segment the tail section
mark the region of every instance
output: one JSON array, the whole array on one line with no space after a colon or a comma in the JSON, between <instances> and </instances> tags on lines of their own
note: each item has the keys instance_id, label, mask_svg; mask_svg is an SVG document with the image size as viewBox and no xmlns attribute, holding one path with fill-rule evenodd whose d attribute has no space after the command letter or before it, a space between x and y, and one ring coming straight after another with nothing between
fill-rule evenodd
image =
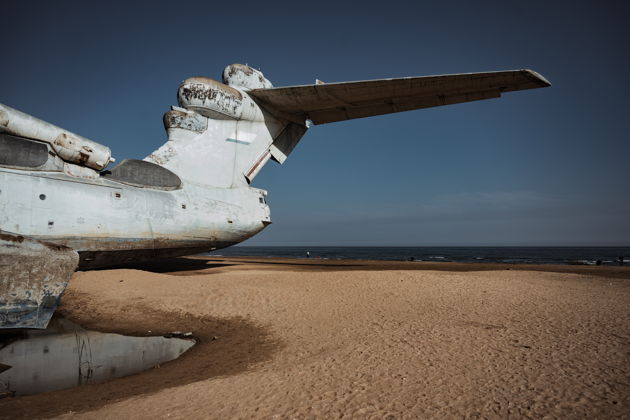
<instances>
[{"instance_id":1,"label":"tail section","mask_svg":"<svg viewBox=\"0 0 630 420\"><path fill-rule=\"evenodd\" d=\"M543 77L530 69L493 72L456 74L335 83L328 83L274 88L261 72L244 65L232 64L225 69L222 83L206 78L189 78L180 85L178 96L180 107L166 113L164 121L170 141L145 159L167 167L188 181L220 187L236 187L248 184L270 158L282 163L306 131L306 121L319 124L445 105L496 98L507 92L547 87L551 84Z\"/></svg>"},{"instance_id":2,"label":"tail section","mask_svg":"<svg viewBox=\"0 0 630 420\"><path fill-rule=\"evenodd\" d=\"M227 67L223 74L223 83L207 78L199 77L188 78L180 86L178 92L179 107L174 107L164 115L164 123L168 136L168 141L145 159L163 166L178 174L182 179L199 184L227 188L245 186L250 183L270 158L282 163L306 131L306 125L292 122L261 107L246 93L252 89L267 89L272 87L271 83L258 71L246 66L235 64Z\"/></svg>"}]
</instances>

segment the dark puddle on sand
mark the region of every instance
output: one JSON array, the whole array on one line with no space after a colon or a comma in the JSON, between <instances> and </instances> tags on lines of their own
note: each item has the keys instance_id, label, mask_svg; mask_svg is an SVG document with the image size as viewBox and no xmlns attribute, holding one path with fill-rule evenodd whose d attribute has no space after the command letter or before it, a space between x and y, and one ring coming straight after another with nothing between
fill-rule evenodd
<instances>
[{"instance_id":1,"label":"dark puddle on sand","mask_svg":"<svg viewBox=\"0 0 630 420\"><path fill-rule=\"evenodd\" d=\"M46 330L25 330L14 333L0 335L0 396L27 395L73 387L85 384L97 383L141 372L177 358L196 344L191 336L175 333L164 336L136 337L86 330L63 318L52 319Z\"/></svg>"}]
</instances>

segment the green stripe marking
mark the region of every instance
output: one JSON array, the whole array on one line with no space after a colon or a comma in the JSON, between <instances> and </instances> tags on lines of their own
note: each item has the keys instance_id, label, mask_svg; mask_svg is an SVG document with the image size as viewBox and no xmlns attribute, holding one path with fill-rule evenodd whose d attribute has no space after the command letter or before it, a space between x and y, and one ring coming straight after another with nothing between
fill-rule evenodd
<instances>
[{"instance_id":1,"label":"green stripe marking","mask_svg":"<svg viewBox=\"0 0 630 420\"><path fill-rule=\"evenodd\" d=\"M226 141L233 142L235 143L248 145L252 142L248 142L232 138L227 138Z\"/></svg>"}]
</instances>

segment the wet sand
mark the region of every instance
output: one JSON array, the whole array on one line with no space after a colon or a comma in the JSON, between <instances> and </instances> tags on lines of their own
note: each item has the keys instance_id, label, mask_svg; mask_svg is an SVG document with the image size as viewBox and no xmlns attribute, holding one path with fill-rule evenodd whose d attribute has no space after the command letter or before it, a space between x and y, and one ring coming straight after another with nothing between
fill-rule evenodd
<instances>
[{"instance_id":1,"label":"wet sand","mask_svg":"<svg viewBox=\"0 0 630 420\"><path fill-rule=\"evenodd\" d=\"M176 331L192 331L200 342L182 358L142 373L104 383L32 396L0 399L0 418L334 418L528 418L598 418L627 417L630 410L630 267L603 267L306 260L247 258L180 258L138 267L75 273L64 296L59 313L86 328L146 336Z\"/></svg>"}]
</instances>

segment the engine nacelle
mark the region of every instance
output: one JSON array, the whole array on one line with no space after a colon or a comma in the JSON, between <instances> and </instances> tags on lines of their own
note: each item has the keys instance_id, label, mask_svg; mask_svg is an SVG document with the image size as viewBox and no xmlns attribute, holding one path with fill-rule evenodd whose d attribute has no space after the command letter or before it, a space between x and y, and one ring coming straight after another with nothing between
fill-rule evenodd
<instances>
[{"instance_id":1,"label":"engine nacelle","mask_svg":"<svg viewBox=\"0 0 630 420\"><path fill-rule=\"evenodd\" d=\"M111 150L107 147L72 134L67 132L62 132L56 137L52 143L53 148L63 160L80 165L89 167L96 170L103 170L111 160Z\"/></svg>"},{"instance_id":2,"label":"engine nacelle","mask_svg":"<svg viewBox=\"0 0 630 420\"><path fill-rule=\"evenodd\" d=\"M0 104L0 130L22 137L43 141L49 143L60 157L65 161L97 170L103 170L109 163L114 161L109 148L86 138L77 135L24 113Z\"/></svg>"},{"instance_id":3,"label":"engine nacelle","mask_svg":"<svg viewBox=\"0 0 630 420\"><path fill-rule=\"evenodd\" d=\"M238 88L244 91L266 88L273 88L272 83L264 77L263 73L246 65L240 64L231 64L226 67L223 72L222 79L224 83L230 86Z\"/></svg>"},{"instance_id":4,"label":"engine nacelle","mask_svg":"<svg viewBox=\"0 0 630 420\"><path fill-rule=\"evenodd\" d=\"M245 92L212 79L204 77L193 77L183 81L180 85L178 92L178 102L180 106L198 113L209 118L216 119L231 119L253 121L263 121L263 116L262 112L258 106Z\"/></svg>"}]
</instances>

